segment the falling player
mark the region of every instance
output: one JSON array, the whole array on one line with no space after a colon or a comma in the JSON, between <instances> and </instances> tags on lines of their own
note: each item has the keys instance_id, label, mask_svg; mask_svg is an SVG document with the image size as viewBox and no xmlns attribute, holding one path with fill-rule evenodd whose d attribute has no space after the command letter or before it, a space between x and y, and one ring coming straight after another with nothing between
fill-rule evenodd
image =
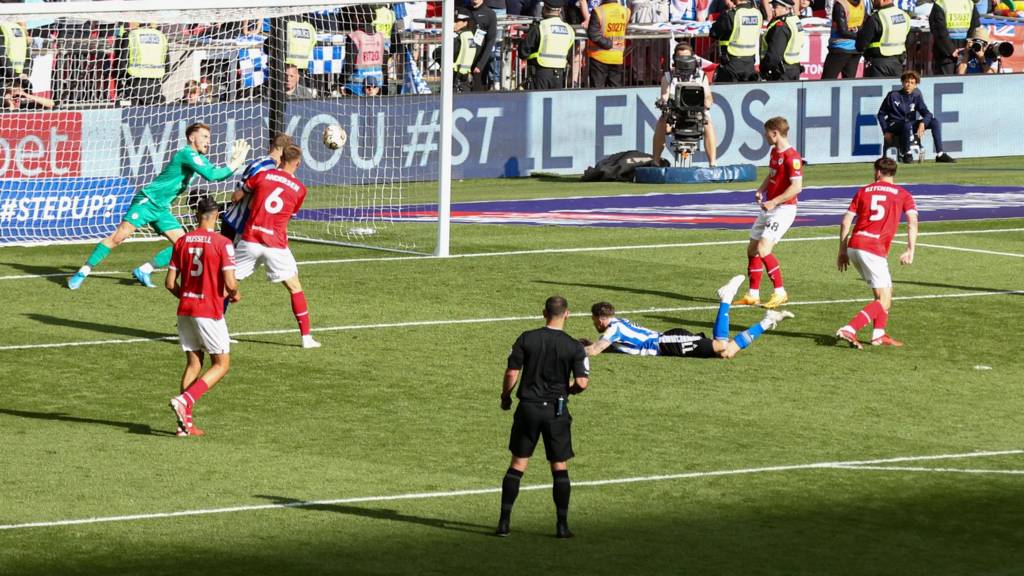
<instances>
[{"instance_id":1,"label":"falling player","mask_svg":"<svg viewBox=\"0 0 1024 576\"><path fill-rule=\"evenodd\" d=\"M703 333L695 334L680 327L660 333L635 324L626 319L617 317L613 306L606 302L595 303L592 307L592 322L601 336L597 343L581 339L588 356L596 356L607 349L632 355L649 356L667 356L730 359L747 347L764 332L775 328L782 320L794 317L793 313L783 310L767 310L763 319L739 334L730 341L729 332L731 302L744 279L743 275L737 275L717 291L720 303L713 329L713 339L708 339Z\"/></svg>"},{"instance_id":2,"label":"falling player","mask_svg":"<svg viewBox=\"0 0 1024 576\"><path fill-rule=\"evenodd\" d=\"M231 241L215 232L219 213L218 204L206 196L199 201L196 210L199 226L175 242L164 286L179 300L177 312L179 340L186 355L186 367L182 378L180 395L171 399L170 404L178 421L178 436L201 436L204 432L194 425L192 415L194 404L228 372L230 365L230 342L227 327L223 315L223 298L225 294L235 303L240 297L235 276L234 250ZM204 359L204 351L210 354L212 366L200 376Z\"/></svg>"},{"instance_id":3,"label":"falling player","mask_svg":"<svg viewBox=\"0 0 1024 576\"><path fill-rule=\"evenodd\" d=\"M169 210L175 200L188 186L194 175L198 174L208 181L215 182L226 180L242 166L250 147L245 140L234 141L228 165L214 167L206 157L210 143L210 129L208 125L196 122L188 126L185 133L188 144L176 152L157 177L136 194L123 219L111 236L98 243L84 265L67 281L68 288L75 290L79 288L93 269L109 255L111 251L131 236L136 229L149 224L173 244L184 235L183 227ZM156 287L151 278L153 270L168 264L172 254L172 246L168 246L156 254L152 260L134 269L131 274L142 284L151 288Z\"/></svg>"},{"instance_id":4,"label":"falling player","mask_svg":"<svg viewBox=\"0 0 1024 576\"><path fill-rule=\"evenodd\" d=\"M836 337L849 343L852 347L863 349L857 338L857 331L869 322L873 322L874 328L871 340L872 345L900 347L903 343L889 337L885 330L892 301L892 283L887 257L899 224L901 213L906 213L908 228L907 248L900 256L900 264L912 265L918 231L918 217L914 199L908 191L892 182L898 169L895 160L882 157L874 162L874 183L860 189L854 197L841 223L837 268L844 272L851 262L872 289L875 299L836 332Z\"/></svg>"},{"instance_id":5,"label":"falling player","mask_svg":"<svg viewBox=\"0 0 1024 576\"><path fill-rule=\"evenodd\" d=\"M254 159L245 167L240 178L239 184L232 197L230 204L221 215L221 234L234 241L239 237L249 215L252 190L247 189L245 182L253 176L263 171L276 168L280 165L282 154L285 148L293 143L292 138L285 133L279 133L272 138L266 156Z\"/></svg>"},{"instance_id":6,"label":"falling player","mask_svg":"<svg viewBox=\"0 0 1024 576\"><path fill-rule=\"evenodd\" d=\"M312 338L307 302L298 276L297 263L288 246L287 226L292 217L301 207L307 193L306 188L295 176L301 162L302 151L298 146L290 145L283 150L280 168L259 172L246 181L246 187L251 190L250 215L237 245L237 279L243 280L252 274L259 263L266 265L268 281L283 283L291 295L291 307L300 328L302 348L318 348L321 344Z\"/></svg>"},{"instance_id":7,"label":"falling player","mask_svg":"<svg viewBox=\"0 0 1024 576\"><path fill-rule=\"evenodd\" d=\"M747 252L748 262L749 290L747 294L734 303L738 305L760 305L760 285L763 273L767 272L774 286L774 293L764 307L771 309L788 302L788 296L783 284L783 279L779 261L773 253L773 248L783 237L795 220L797 208L797 195L802 191L802 160L800 155L788 142L789 125L785 118L773 117L764 123L765 137L768 143L772 145L769 168L769 173L755 192L756 199L762 210L751 230Z\"/></svg>"}]
</instances>

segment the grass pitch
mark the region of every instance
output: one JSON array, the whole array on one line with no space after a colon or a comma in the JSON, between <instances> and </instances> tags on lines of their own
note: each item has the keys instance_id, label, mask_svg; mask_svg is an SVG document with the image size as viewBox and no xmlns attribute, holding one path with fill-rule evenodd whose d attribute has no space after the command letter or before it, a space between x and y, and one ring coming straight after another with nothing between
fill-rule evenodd
<instances>
[{"instance_id":1,"label":"grass pitch","mask_svg":"<svg viewBox=\"0 0 1024 576\"><path fill-rule=\"evenodd\" d=\"M835 228L797 228L786 241L777 248L796 315L732 361L604 356L592 359L592 389L574 400L574 486L570 519L577 539L556 541L548 467L535 456L514 512L512 538L493 538L511 414L497 409L506 352L519 332L538 325L543 298L561 292L575 309L568 332L593 337L586 310L595 300L610 300L629 317L652 328L685 327L711 331L717 286L745 268L744 232L494 226L455 226L453 253L708 242L713 245L461 258L336 262L300 266L321 350L301 351L284 289L253 277L242 284L243 300L227 318L237 337L231 373L196 407L206 438L176 439L167 399L175 392L183 360L173 336L175 302L166 292L133 286L126 272L163 246L136 242L119 248L80 292L68 292L62 282L89 252L85 245L0 249L0 285L6 305L0 343L4 393L0 406L0 574L534 574L542 571L588 574L1010 574L1019 572L1024 464L1019 348L1014 337L1024 318L1021 290L1024 220L982 222L927 222L914 266L894 268L896 297L889 330L906 348L856 351L834 344L831 334L860 308L870 293L852 273L835 273ZM628 185L582 185L562 178L460 183L455 200L646 192ZM994 160L901 169L900 181L1024 184L1024 172ZM867 166L811 166L808 185L862 183ZM357 259L374 253L296 243L299 261ZM761 318L760 310L737 308L732 315L734 333ZM923 459L982 451L988 456Z\"/></svg>"}]
</instances>

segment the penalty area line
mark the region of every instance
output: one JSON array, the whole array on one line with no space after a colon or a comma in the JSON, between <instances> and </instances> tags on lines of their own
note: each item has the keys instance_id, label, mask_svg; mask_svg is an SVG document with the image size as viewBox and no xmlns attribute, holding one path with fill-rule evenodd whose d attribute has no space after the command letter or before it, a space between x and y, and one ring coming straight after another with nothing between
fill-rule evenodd
<instances>
[{"instance_id":1,"label":"penalty area line","mask_svg":"<svg viewBox=\"0 0 1024 576\"><path fill-rule=\"evenodd\" d=\"M1024 475L1024 470L979 469L949 468L912 467L894 466L881 466L865 465L861 466L853 465L834 466L835 469L877 471L900 472L920 472L943 473L956 473L986 475Z\"/></svg>"},{"instance_id":2,"label":"penalty area line","mask_svg":"<svg viewBox=\"0 0 1024 576\"><path fill-rule=\"evenodd\" d=\"M313 332L329 332L419 327L530 321L540 319L539 315L524 316L410 321L387 323L346 325L311 328ZM80 346L126 344L169 341L176 341L178 336L169 335L151 338L112 339L0 346L1 351L73 347ZM1024 294L1024 290L992 291L944 294L935 294L893 297L893 300L906 301L980 297ZM718 310L719 304L698 306L649 308L619 311L621 315L636 314ZM870 298L862 298L789 302L786 306L803 306L826 305L868 302ZM233 337L261 336L287 334L299 332L297 328L234 332L229 333ZM733 308L750 308L750 306L736 306Z\"/></svg>"},{"instance_id":3,"label":"penalty area line","mask_svg":"<svg viewBox=\"0 0 1024 576\"><path fill-rule=\"evenodd\" d=\"M244 512L261 511L331 505L387 502L459 497L500 493L501 487L431 492L423 492L279 503L243 505L214 508L62 520L31 522L0 525L0 530L17 530L33 528L45 528L116 522L123 522ZM669 481L821 469L856 469L860 467L908 462L916 462L1016 455L1024 454L1024 449L913 456L903 456L889 458L759 467L607 479L574 481L573 487L592 487ZM550 490L550 484L534 484L521 487L520 491Z\"/></svg>"}]
</instances>

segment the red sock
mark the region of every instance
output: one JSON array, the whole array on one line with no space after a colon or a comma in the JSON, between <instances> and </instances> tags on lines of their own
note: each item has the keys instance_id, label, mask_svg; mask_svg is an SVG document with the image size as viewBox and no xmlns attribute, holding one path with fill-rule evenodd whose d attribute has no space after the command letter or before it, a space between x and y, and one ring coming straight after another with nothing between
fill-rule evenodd
<instances>
[{"instance_id":1,"label":"red sock","mask_svg":"<svg viewBox=\"0 0 1024 576\"><path fill-rule=\"evenodd\" d=\"M876 300L865 306L848 324L856 332L866 325L870 321L875 320L877 325L877 319L881 314L885 314L884 307Z\"/></svg>"},{"instance_id":2,"label":"red sock","mask_svg":"<svg viewBox=\"0 0 1024 576\"><path fill-rule=\"evenodd\" d=\"M759 289L764 269L764 265L760 256L756 255L754 256L748 256L748 267L749 289L756 292Z\"/></svg>"},{"instance_id":3,"label":"red sock","mask_svg":"<svg viewBox=\"0 0 1024 576\"><path fill-rule=\"evenodd\" d=\"M767 273L772 281L775 288L783 288L783 282L780 265L778 260L773 254L769 254L762 257Z\"/></svg>"},{"instance_id":4,"label":"red sock","mask_svg":"<svg viewBox=\"0 0 1024 576\"><path fill-rule=\"evenodd\" d=\"M303 336L310 335L310 323L307 303L303 292L299 292L291 295L291 304L293 312L300 328L300 332Z\"/></svg>"},{"instance_id":5,"label":"red sock","mask_svg":"<svg viewBox=\"0 0 1024 576\"><path fill-rule=\"evenodd\" d=\"M201 378L193 382L193 383L182 395L186 401L187 408L191 410L195 403L209 390L209 385Z\"/></svg>"},{"instance_id":6,"label":"red sock","mask_svg":"<svg viewBox=\"0 0 1024 576\"><path fill-rule=\"evenodd\" d=\"M879 311L874 318L874 328L877 330L884 330L887 324L889 314L879 303Z\"/></svg>"}]
</instances>

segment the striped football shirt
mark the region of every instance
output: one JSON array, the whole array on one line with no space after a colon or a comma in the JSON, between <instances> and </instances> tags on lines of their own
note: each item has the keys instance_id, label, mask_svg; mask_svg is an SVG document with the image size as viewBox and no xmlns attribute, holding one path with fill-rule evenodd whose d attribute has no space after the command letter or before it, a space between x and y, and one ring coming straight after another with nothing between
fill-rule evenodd
<instances>
[{"instance_id":1,"label":"striped football shirt","mask_svg":"<svg viewBox=\"0 0 1024 576\"><path fill-rule=\"evenodd\" d=\"M247 188L245 184L251 177L266 170L277 168L277 163L270 155L254 160L247 165L243 172L238 186L245 191L246 195L239 201L231 204L222 215L222 220L240 233L243 229L249 214L252 191Z\"/></svg>"},{"instance_id":2,"label":"striped football shirt","mask_svg":"<svg viewBox=\"0 0 1024 576\"><path fill-rule=\"evenodd\" d=\"M643 356L659 354L659 342L661 333L642 327L623 318L614 318L600 338L609 340L615 351L632 355L639 355Z\"/></svg>"}]
</instances>

